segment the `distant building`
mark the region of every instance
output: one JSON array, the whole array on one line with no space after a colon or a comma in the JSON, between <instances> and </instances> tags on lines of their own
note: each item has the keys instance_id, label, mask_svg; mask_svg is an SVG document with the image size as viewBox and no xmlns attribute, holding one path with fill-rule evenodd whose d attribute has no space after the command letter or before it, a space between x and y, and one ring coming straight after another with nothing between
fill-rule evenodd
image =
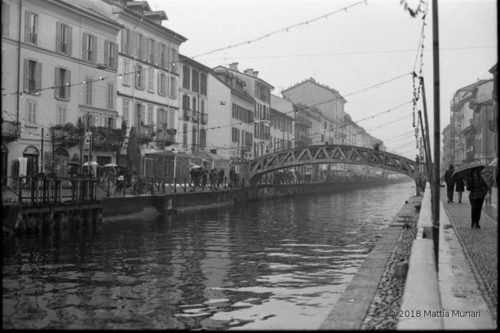
<instances>
[{"instance_id":1,"label":"distant building","mask_svg":"<svg viewBox=\"0 0 500 333\"><path fill-rule=\"evenodd\" d=\"M242 87L245 92L255 100L254 118L253 145L253 157L259 157L269 152L271 142L270 131L270 114L271 92L275 87L258 77L258 71L254 71L253 69L246 69L243 73L238 70L238 63L231 63L228 68L222 66L218 66L212 69L217 76L218 74L228 72L245 83Z\"/></svg>"},{"instance_id":2,"label":"distant building","mask_svg":"<svg viewBox=\"0 0 500 333\"><path fill-rule=\"evenodd\" d=\"M295 135L294 120L294 108L292 103L280 97L271 94L271 122L270 126L271 142L271 152L274 152L291 148L293 148L293 143Z\"/></svg>"}]
</instances>

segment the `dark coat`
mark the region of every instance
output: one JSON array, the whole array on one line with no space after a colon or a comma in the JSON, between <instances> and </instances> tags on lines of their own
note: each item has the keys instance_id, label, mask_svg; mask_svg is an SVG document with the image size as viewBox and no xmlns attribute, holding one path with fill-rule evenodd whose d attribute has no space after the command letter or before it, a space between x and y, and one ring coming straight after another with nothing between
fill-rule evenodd
<instances>
[{"instance_id":1,"label":"dark coat","mask_svg":"<svg viewBox=\"0 0 500 333\"><path fill-rule=\"evenodd\" d=\"M455 182L455 186L456 192L464 192L465 187L464 178L462 177L457 177Z\"/></svg>"},{"instance_id":2,"label":"dark coat","mask_svg":"<svg viewBox=\"0 0 500 333\"><path fill-rule=\"evenodd\" d=\"M454 171L453 169L448 169L445 173L444 179L449 190L450 188L452 191L455 184L455 180L453 176L452 178L452 175Z\"/></svg>"},{"instance_id":3,"label":"dark coat","mask_svg":"<svg viewBox=\"0 0 500 333\"><path fill-rule=\"evenodd\" d=\"M471 199L483 199L486 195L488 191L488 186L482 177L481 178L480 176L478 180L474 180L471 176L467 180L467 185L466 187L469 192L470 190L469 197Z\"/></svg>"}]
</instances>

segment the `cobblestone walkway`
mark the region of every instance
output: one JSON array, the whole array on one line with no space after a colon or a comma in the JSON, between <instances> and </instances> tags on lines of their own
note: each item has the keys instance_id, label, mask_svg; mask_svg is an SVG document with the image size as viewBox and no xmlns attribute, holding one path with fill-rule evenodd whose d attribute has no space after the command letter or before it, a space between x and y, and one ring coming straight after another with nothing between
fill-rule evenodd
<instances>
[{"instance_id":1,"label":"cobblestone walkway","mask_svg":"<svg viewBox=\"0 0 500 333\"><path fill-rule=\"evenodd\" d=\"M498 271L497 259L498 257L498 223L483 211L479 222L481 229L471 228L471 210L467 192L464 193L464 197L461 204L455 203L447 204L446 191L443 187L441 190L441 200L454 228L459 240L470 263L489 309L496 320L498 291L497 293ZM497 204L495 203L492 208L497 211Z\"/></svg>"}]
</instances>

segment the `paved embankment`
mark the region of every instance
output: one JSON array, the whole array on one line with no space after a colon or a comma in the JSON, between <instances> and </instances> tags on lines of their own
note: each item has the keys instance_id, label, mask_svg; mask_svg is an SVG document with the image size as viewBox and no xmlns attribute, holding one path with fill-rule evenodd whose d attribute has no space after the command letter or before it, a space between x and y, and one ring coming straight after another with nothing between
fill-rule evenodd
<instances>
[{"instance_id":1,"label":"paved embankment","mask_svg":"<svg viewBox=\"0 0 500 333\"><path fill-rule=\"evenodd\" d=\"M395 327L400 301L404 286L404 279L399 279L396 273L401 268L400 264L407 262L415 233L415 225L419 215L415 210L415 205L420 205L422 197L411 197L394 218L383 237L379 240L360 268L355 276L320 327L321 330L368 329L389 329Z\"/></svg>"},{"instance_id":2,"label":"paved embankment","mask_svg":"<svg viewBox=\"0 0 500 333\"><path fill-rule=\"evenodd\" d=\"M480 222L481 229L471 228L470 223L470 205L467 194L461 203L447 203L446 192L443 188L441 194L442 215L441 222L443 229L442 242L445 246L440 247L440 255L447 256L440 259L440 273L441 293L443 301L443 308L447 307L451 310L459 309L465 311L480 311L479 316L457 321L445 320L445 328L466 328L475 329L496 327L498 298L498 222L483 211Z\"/></svg>"}]
</instances>

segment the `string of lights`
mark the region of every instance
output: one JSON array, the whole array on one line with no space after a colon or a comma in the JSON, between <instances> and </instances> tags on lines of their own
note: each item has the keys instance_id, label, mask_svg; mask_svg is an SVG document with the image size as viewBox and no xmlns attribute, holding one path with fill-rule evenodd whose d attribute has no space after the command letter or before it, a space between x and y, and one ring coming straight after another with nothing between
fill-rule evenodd
<instances>
[{"instance_id":1,"label":"string of lights","mask_svg":"<svg viewBox=\"0 0 500 333\"><path fill-rule=\"evenodd\" d=\"M363 4L367 5L367 0L363 0L335 11L328 13L312 19L295 24L286 27L263 35L259 37L231 45L220 48L207 52L192 57L193 59L214 53L229 49L233 49L240 46L247 45L254 43L261 40L265 39L282 32L288 32L292 29L296 28L303 25L307 25L314 22L322 19L326 19L330 16L343 12L347 12L347 10L356 6Z\"/></svg>"}]
</instances>

